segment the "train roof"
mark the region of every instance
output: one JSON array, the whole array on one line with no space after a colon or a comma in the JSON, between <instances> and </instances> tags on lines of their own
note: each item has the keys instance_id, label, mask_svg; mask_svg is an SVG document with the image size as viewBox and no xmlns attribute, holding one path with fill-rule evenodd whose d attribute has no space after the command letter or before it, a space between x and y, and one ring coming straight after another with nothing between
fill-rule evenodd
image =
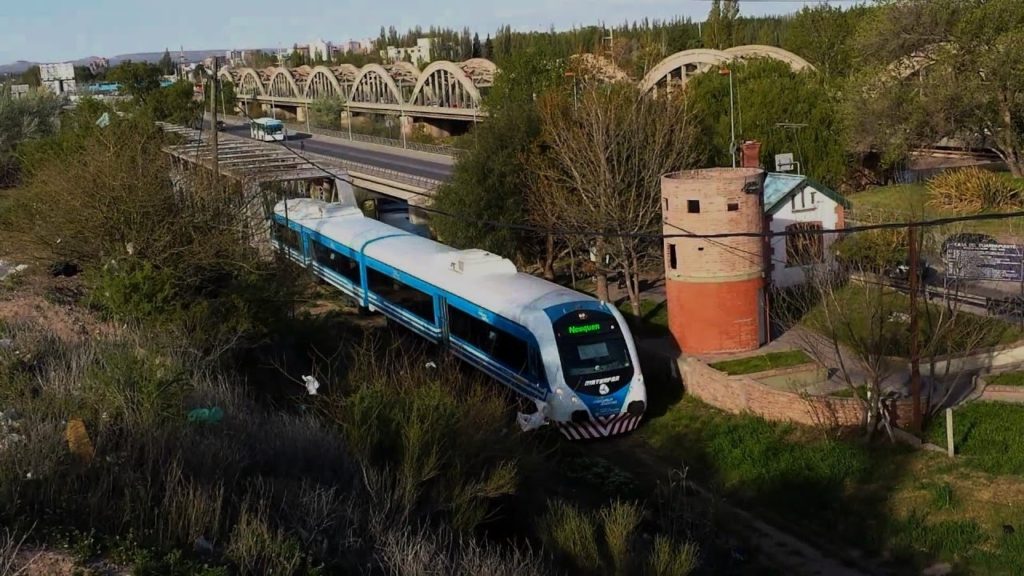
<instances>
[{"instance_id":1,"label":"train roof","mask_svg":"<svg viewBox=\"0 0 1024 576\"><path fill-rule=\"evenodd\" d=\"M253 120L254 123L262 125L283 125L283 121L272 118L265 117L259 118Z\"/></svg>"},{"instance_id":2,"label":"train roof","mask_svg":"<svg viewBox=\"0 0 1024 576\"><path fill-rule=\"evenodd\" d=\"M350 248L361 250L368 256L502 316L522 324L522 313L527 310L541 310L555 305L593 299L587 296L529 274L518 272L511 261L482 250L460 250L407 232L365 216L356 208L329 205L318 200L294 199L279 203L275 208L276 213Z\"/></svg>"}]
</instances>

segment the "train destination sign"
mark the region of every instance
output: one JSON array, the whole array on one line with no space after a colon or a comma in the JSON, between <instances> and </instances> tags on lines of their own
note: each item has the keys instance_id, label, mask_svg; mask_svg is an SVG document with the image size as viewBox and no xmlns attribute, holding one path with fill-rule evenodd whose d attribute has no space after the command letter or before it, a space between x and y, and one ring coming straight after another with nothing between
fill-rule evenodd
<instances>
[{"instance_id":1,"label":"train destination sign","mask_svg":"<svg viewBox=\"0 0 1024 576\"><path fill-rule=\"evenodd\" d=\"M943 249L943 259L948 275L958 279L1024 282L1024 246L1020 245L987 243L950 242Z\"/></svg>"},{"instance_id":2,"label":"train destination sign","mask_svg":"<svg viewBox=\"0 0 1024 576\"><path fill-rule=\"evenodd\" d=\"M593 323L589 324L568 326L568 333L571 335L585 334L597 332L601 331L601 327L600 323Z\"/></svg>"}]
</instances>

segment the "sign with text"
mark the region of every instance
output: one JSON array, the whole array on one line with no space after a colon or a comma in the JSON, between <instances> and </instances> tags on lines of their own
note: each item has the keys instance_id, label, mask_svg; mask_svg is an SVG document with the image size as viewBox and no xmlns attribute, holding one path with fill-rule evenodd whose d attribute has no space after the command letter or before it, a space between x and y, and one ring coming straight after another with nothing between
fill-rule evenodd
<instances>
[{"instance_id":1,"label":"sign with text","mask_svg":"<svg viewBox=\"0 0 1024 576\"><path fill-rule=\"evenodd\" d=\"M950 277L968 280L982 280L1024 282L1024 246L1008 244L951 242L944 247L943 260Z\"/></svg>"}]
</instances>

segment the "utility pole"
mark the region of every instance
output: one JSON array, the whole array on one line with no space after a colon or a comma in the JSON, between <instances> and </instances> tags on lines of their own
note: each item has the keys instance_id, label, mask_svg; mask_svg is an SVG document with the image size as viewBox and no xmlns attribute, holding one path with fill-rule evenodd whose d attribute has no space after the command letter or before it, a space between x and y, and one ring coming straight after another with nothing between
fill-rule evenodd
<instances>
[{"instance_id":1,"label":"utility pole","mask_svg":"<svg viewBox=\"0 0 1024 576\"><path fill-rule=\"evenodd\" d=\"M918 251L918 230L916 226L909 226L908 230L909 256L910 260L909 273L910 309L910 334L911 392L913 407L913 431L920 431L922 423L920 363L918 310L917 305L920 275Z\"/></svg>"},{"instance_id":2,"label":"utility pole","mask_svg":"<svg viewBox=\"0 0 1024 576\"><path fill-rule=\"evenodd\" d=\"M215 181L219 180L219 135L217 129L217 110L216 105L217 101L218 63L218 57L214 55L212 63L212 74L210 94L211 112L212 117L211 122L212 128L211 132L212 152L213 169Z\"/></svg>"},{"instance_id":3,"label":"utility pole","mask_svg":"<svg viewBox=\"0 0 1024 576\"><path fill-rule=\"evenodd\" d=\"M734 101L733 80L731 70L726 67L720 69L720 75L725 75L729 77L730 109L731 136L730 149L732 163L732 167L736 169L736 129L735 120Z\"/></svg>"}]
</instances>

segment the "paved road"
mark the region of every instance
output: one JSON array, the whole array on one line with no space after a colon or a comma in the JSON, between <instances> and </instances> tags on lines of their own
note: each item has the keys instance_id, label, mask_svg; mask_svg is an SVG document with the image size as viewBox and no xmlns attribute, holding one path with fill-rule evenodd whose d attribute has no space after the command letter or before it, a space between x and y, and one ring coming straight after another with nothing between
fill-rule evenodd
<instances>
[{"instance_id":1,"label":"paved road","mask_svg":"<svg viewBox=\"0 0 1024 576\"><path fill-rule=\"evenodd\" d=\"M453 167L449 164L411 157L398 153L389 153L372 149L370 147L342 142L336 139L302 133L291 133L286 145L299 151L303 151L398 171L415 176L441 180L447 180L451 176ZM237 136L248 136L250 129L246 126L236 126L228 125L224 131Z\"/></svg>"}]
</instances>

